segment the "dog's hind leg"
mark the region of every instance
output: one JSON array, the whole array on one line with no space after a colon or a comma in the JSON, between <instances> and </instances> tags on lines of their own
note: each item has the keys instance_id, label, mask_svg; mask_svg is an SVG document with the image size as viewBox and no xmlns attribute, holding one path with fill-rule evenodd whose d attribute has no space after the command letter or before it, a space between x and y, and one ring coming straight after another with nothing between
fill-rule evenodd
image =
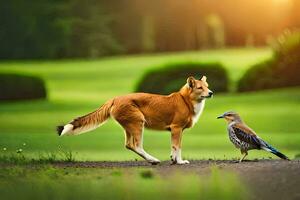
<instances>
[{"instance_id":1,"label":"dog's hind leg","mask_svg":"<svg viewBox=\"0 0 300 200\"><path fill-rule=\"evenodd\" d=\"M143 148L143 135L144 125L145 119L143 114L136 107L132 106L126 106L115 110L114 111L113 116L118 123L124 128L125 132L125 146L126 148L131 150L139 155L149 162L153 164L157 164L161 162L156 158L147 153Z\"/></svg>"},{"instance_id":2,"label":"dog's hind leg","mask_svg":"<svg viewBox=\"0 0 300 200\"><path fill-rule=\"evenodd\" d=\"M127 124L124 126L126 135L125 144L126 148L127 148L133 151L142 157L149 162L153 164L157 164L161 162L156 158L147 153L143 148L143 126L144 126L143 122L137 122L134 124Z\"/></svg>"}]
</instances>

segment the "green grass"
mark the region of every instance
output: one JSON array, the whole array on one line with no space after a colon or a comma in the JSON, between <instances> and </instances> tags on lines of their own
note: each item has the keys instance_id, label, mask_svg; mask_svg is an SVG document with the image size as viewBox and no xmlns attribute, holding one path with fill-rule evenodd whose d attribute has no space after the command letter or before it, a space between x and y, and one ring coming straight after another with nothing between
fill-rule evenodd
<instances>
[{"instance_id":1,"label":"green grass","mask_svg":"<svg viewBox=\"0 0 300 200\"><path fill-rule=\"evenodd\" d=\"M237 176L231 172L222 171L215 167L211 167L210 175L199 175L192 173L173 172L172 174L166 174L162 176L155 170L147 169L133 169L129 170L123 169L98 169L64 168L57 168L46 166L35 166L28 168L27 167L1 167L0 172L0 187L1 199L70 199L74 200L79 199L172 199L246 199L248 194L243 184L241 184Z\"/></svg>"},{"instance_id":2,"label":"green grass","mask_svg":"<svg viewBox=\"0 0 300 200\"><path fill-rule=\"evenodd\" d=\"M107 100L115 96L132 92L136 83L144 72L151 67L166 63L187 60L209 62L221 62L226 66L233 82L237 80L249 66L271 56L270 49L233 49L227 50L181 53L119 57L114 57L97 60L40 61L12 62L0 62L0 72L5 71L38 75L44 78L49 92L49 98L45 101L12 102L0 103L0 151L4 154L8 154L22 147L24 155L36 157L42 152L54 152L60 149L73 152L77 160L132 160L138 158L134 153L125 149L123 131L115 122L110 121L93 132L73 137L58 137L55 132L55 126L69 121L75 117L82 115L94 110ZM300 152L300 133L299 129L300 117L300 88L293 88L253 93L235 94L215 94L215 98L207 100L204 113L194 128L185 131L183 139L183 156L190 159L206 159L210 158L223 159L235 158L241 155L228 140L225 122L221 120L216 120L216 116L228 110L237 110L248 124L264 139L291 157ZM163 160L169 159L170 147L170 134L166 132L158 132L145 130L145 149L151 154ZM250 158L274 157L266 152L254 151L250 153Z\"/></svg>"}]
</instances>

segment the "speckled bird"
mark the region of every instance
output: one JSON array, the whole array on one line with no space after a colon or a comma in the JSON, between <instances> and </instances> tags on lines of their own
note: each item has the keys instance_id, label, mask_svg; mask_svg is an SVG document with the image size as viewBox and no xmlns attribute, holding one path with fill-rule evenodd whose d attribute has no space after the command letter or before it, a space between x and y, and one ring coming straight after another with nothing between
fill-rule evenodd
<instances>
[{"instance_id":1,"label":"speckled bird","mask_svg":"<svg viewBox=\"0 0 300 200\"><path fill-rule=\"evenodd\" d=\"M263 140L249 127L244 123L238 113L231 111L229 111L218 117L217 116L218 119L223 118L228 122L228 128L227 126L230 141L234 144L236 148L240 149L242 154L243 155L239 161L240 162L242 162L247 155L249 150L256 149L260 150L262 149L272 153L281 158L289 161L288 157L283 154L267 143Z\"/></svg>"}]
</instances>

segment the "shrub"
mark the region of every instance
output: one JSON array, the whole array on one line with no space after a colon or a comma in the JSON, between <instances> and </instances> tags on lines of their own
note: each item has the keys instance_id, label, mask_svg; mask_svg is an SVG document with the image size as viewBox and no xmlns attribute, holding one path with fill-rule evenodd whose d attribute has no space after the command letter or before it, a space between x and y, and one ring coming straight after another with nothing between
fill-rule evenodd
<instances>
[{"instance_id":1,"label":"shrub","mask_svg":"<svg viewBox=\"0 0 300 200\"><path fill-rule=\"evenodd\" d=\"M250 91L266 89L293 86L299 86L300 84L300 32L291 33L293 32L286 32L277 39L273 44L274 55L271 59L258 64L249 69L239 81L238 84L238 91Z\"/></svg>"},{"instance_id":2,"label":"shrub","mask_svg":"<svg viewBox=\"0 0 300 200\"><path fill-rule=\"evenodd\" d=\"M210 85L210 89L216 92L224 92L228 91L228 76L225 69L221 64L215 63L193 63L189 62L187 63L178 63L168 64L162 67L151 70L145 73L144 75L137 85L136 92L146 92L160 94L169 94L173 92L177 91L186 83L186 79L190 76L194 76L196 78L200 78L205 74L208 78L208 82Z\"/></svg>"},{"instance_id":3,"label":"shrub","mask_svg":"<svg viewBox=\"0 0 300 200\"><path fill-rule=\"evenodd\" d=\"M28 76L15 74L0 74L0 100L18 100L33 99L37 99L46 98L46 89L43 80L37 77Z\"/></svg>"}]
</instances>

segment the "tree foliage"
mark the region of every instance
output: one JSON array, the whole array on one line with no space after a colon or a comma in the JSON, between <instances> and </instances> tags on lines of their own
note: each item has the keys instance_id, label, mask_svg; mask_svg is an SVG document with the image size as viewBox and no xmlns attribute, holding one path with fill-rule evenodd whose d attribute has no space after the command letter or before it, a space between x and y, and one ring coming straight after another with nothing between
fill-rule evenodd
<instances>
[{"instance_id":1,"label":"tree foliage","mask_svg":"<svg viewBox=\"0 0 300 200\"><path fill-rule=\"evenodd\" d=\"M90 0L67 0L63 1L43 0L12 0L8 1L2 1L0 7L0 58L8 58L13 59L22 58L48 58L71 57L94 57L118 52L122 49L113 36L110 27L112 20L110 16L104 10L102 1Z\"/></svg>"},{"instance_id":2,"label":"tree foliage","mask_svg":"<svg viewBox=\"0 0 300 200\"><path fill-rule=\"evenodd\" d=\"M272 6L266 1L226 0L222 1L190 0L189 2L177 0L112 0L108 1L104 0L10 0L0 2L0 59L21 59L83 57L96 57L124 53L162 52L167 51L180 51L219 48L230 46L245 46L265 45L268 38L281 32L284 28L300 26L300 9L298 0L288 3L292 6L288 13L283 7Z\"/></svg>"}]
</instances>

